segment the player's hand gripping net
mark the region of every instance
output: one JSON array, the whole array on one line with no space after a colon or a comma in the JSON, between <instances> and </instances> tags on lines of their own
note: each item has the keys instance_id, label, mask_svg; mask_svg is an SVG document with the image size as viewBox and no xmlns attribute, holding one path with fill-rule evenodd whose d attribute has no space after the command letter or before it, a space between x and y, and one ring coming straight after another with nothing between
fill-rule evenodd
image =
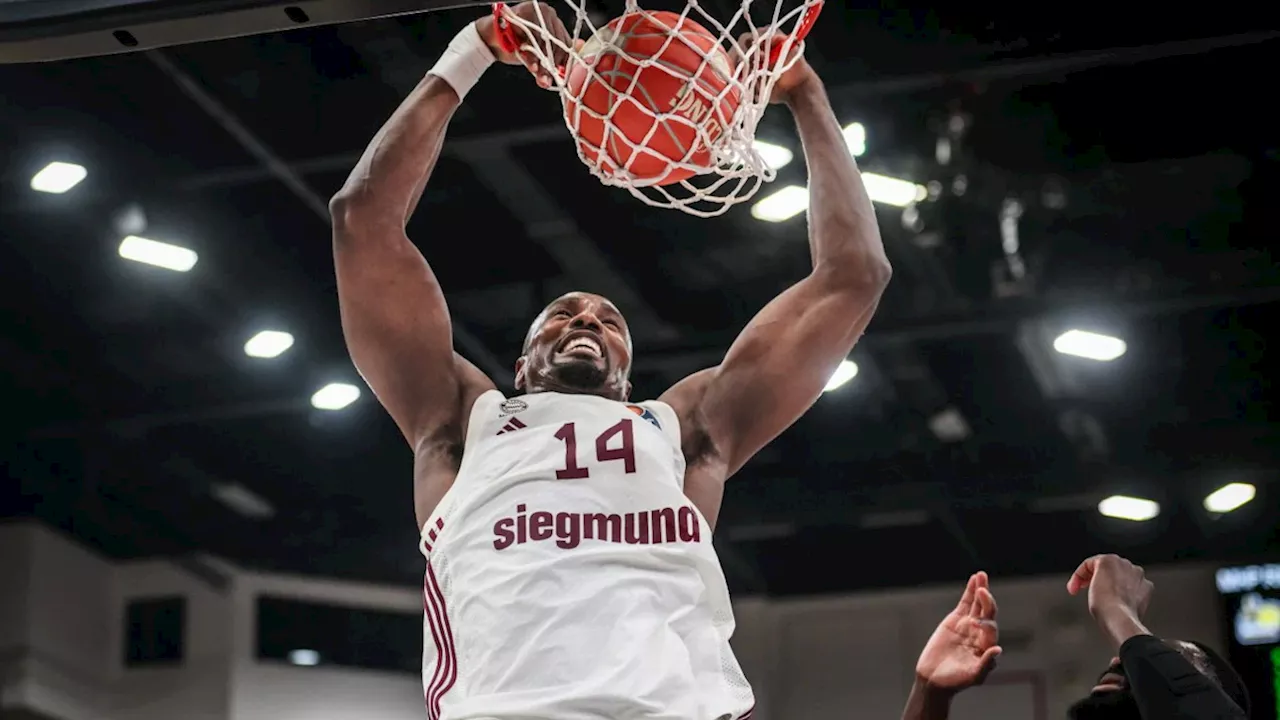
<instances>
[{"instance_id":1,"label":"player's hand gripping net","mask_svg":"<svg viewBox=\"0 0 1280 720\"><path fill-rule=\"evenodd\" d=\"M691 0L680 14L644 10L636 0L627 0L624 15L602 27L595 26L581 0L564 0L573 10L572 22L562 26L554 10L544 3L531 4L531 12L511 13L503 3L494 3L495 25L505 50L535 57L550 73L562 99L566 124L576 140L579 157L604 184L623 187L650 206L679 209L701 217L716 216L751 197L776 174L754 146L755 132L779 77L801 59L804 39L823 6L823 0L756 0L752 18L753 0L741 0L738 12L722 23ZM673 94L654 92L660 86L681 88Z\"/></svg>"}]
</instances>

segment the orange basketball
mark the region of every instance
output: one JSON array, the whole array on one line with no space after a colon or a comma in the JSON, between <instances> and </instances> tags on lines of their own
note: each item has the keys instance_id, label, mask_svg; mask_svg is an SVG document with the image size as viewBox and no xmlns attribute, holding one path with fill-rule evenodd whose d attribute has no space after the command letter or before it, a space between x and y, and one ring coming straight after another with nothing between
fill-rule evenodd
<instances>
[{"instance_id":1,"label":"orange basketball","mask_svg":"<svg viewBox=\"0 0 1280 720\"><path fill-rule=\"evenodd\" d=\"M673 160L709 168L712 158L694 126L704 128L712 141L720 137L739 106L740 96L736 87L724 93L732 73L731 61L715 35L699 24L672 12L629 13L610 22L586 43L568 69L565 111L570 127L574 127L586 158L610 172L626 169L635 179L654 180L656 185L669 185L697 174L696 170L672 165ZM638 64L625 56L640 60L655 59L655 63ZM584 109L611 119L603 121ZM605 157L599 158L597 148L603 149Z\"/></svg>"}]
</instances>

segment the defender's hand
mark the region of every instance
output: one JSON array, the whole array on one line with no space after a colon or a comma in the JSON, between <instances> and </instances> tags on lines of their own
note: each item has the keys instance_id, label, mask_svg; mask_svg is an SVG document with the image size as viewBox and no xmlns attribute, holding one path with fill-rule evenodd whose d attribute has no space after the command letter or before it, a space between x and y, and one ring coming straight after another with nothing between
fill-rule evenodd
<instances>
[{"instance_id":1,"label":"defender's hand","mask_svg":"<svg viewBox=\"0 0 1280 720\"><path fill-rule=\"evenodd\" d=\"M918 680L930 689L952 694L982 683L994 666L1002 650L998 645L997 608L994 598L990 592L986 572L980 572L971 576L956 608L942 620L925 646L917 662L916 671Z\"/></svg>"},{"instance_id":2,"label":"defender's hand","mask_svg":"<svg viewBox=\"0 0 1280 720\"><path fill-rule=\"evenodd\" d=\"M1088 588L1088 606L1091 614L1098 619L1107 612L1120 611L1130 612L1135 619L1141 619L1147 609L1154 587L1153 583L1146 579L1143 568L1118 555L1104 554L1087 558L1076 570L1067 583L1067 591L1074 596L1083 589Z\"/></svg>"},{"instance_id":3,"label":"defender's hand","mask_svg":"<svg viewBox=\"0 0 1280 720\"><path fill-rule=\"evenodd\" d=\"M555 84L552 74L557 69L544 67L533 53L526 50L505 51L492 13L477 21L477 28L481 36L499 61L511 65L524 65L534 77L540 88L549 89ZM554 6L549 3L532 0L504 9L506 13L531 24L545 26L555 38L566 46L571 45L571 39ZM548 43L541 37L532 37L518 24L510 23L518 47L540 43L544 50L550 50L550 55L557 67L563 68L567 62L567 52L553 43Z\"/></svg>"}]
</instances>

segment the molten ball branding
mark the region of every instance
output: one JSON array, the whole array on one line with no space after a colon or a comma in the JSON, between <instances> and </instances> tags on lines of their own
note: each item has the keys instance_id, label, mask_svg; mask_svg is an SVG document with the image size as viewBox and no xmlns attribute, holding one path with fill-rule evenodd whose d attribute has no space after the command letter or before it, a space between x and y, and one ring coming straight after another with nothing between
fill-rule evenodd
<instances>
[{"instance_id":1,"label":"molten ball branding","mask_svg":"<svg viewBox=\"0 0 1280 720\"><path fill-rule=\"evenodd\" d=\"M715 143L723 133L726 119L718 117L708 101L695 88L693 81L684 85L671 100L671 111L705 132L708 141Z\"/></svg>"}]
</instances>

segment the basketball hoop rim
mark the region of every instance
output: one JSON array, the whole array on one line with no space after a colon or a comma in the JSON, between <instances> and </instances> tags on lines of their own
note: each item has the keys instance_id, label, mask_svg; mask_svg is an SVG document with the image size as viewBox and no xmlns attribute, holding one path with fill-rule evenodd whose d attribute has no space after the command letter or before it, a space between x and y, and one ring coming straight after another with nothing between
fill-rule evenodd
<instances>
[{"instance_id":1,"label":"basketball hoop rim","mask_svg":"<svg viewBox=\"0 0 1280 720\"><path fill-rule=\"evenodd\" d=\"M593 16L582 0L562 0L574 12L570 19L554 8L524 3L518 11L501 0L491 3L493 26L490 41L503 56L540 65L540 73L551 74L578 156L602 184L623 188L651 207L677 209L694 216L713 217L754 196L763 185L776 179L776 171L762 155L753 138L775 86L803 57L805 40L825 4L823 0L794 0L794 6L783 12L793 0L740 0L741 6L729 17L719 18L696 0L687 0L682 12L646 9L636 0L627 0L625 11L606 22ZM684 83L656 106L643 88L635 88L645 70L673 75ZM677 127L691 128L691 136L658 149L650 145L660 127L670 136ZM618 72L597 66L601 42L630 69ZM673 43L687 47L694 57L680 60L659 60ZM635 131L618 129L616 113L647 115L651 122L625 120ZM656 42L633 55L629 46L635 38L665 38ZM709 69L722 79L720 83L688 82ZM605 87L608 95L584 103L585 89ZM665 169L649 162L640 169L632 167L637 157L666 161ZM709 44L686 38L685 23L690 23ZM652 24L648 33L631 34L631 22ZM732 56L716 70L715 59L726 54ZM676 105L673 98L693 98Z\"/></svg>"},{"instance_id":2,"label":"basketball hoop rim","mask_svg":"<svg viewBox=\"0 0 1280 720\"><path fill-rule=\"evenodd\" d=\"M520 44L513 25L506 16L508 5L504 2L493 2L492 11L499 44L504 52L513 54L519 51ZM792 47L802 43L813 27L825 4L824 0L820 0L807 8L790 35ZM769 66L777 65L786 42L774 40L770 49ZM562 73L564 68L558 68Z\"/></svg>"}]
</instances>

